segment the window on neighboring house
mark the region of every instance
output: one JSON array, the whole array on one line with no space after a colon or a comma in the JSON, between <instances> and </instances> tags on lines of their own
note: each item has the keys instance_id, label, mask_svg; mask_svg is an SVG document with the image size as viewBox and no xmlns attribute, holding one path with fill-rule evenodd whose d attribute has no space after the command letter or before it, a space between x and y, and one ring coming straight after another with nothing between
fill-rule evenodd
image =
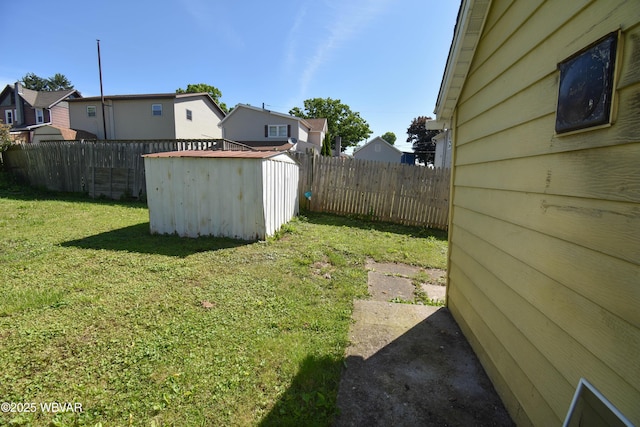
<instances>
[{"instance_id":1,"label":"window on neighboring house","mask_svg":"<svg viewBox=\"0 0 640 427\"><path fill-rule=\"evenodd\" d=\"M152 104L152 115L155 116L162 116L162 104Z\"/></svg>"},{"instance_id":2,"label":"window on neighboring house","mask_svg":"<svg viewBox=\"0 0 640 427\"><path fill-rule=\"evenodd\" d=\"M188 109L186 109L186 119L190 121L192 121L192 111Z\"/></svg>"},{"instance_id":3,"label":"window on neighboring house","mask_svg":"<svg viewBox=\"0 0 640 427\"><path fill-rule=\"evenodd\" d=\"M39 108L37 108L35 109L36 117L36 122L37 124L41 124L44 123L44 113L43 109Z\"/></svg>"},{"instance_id":4,"label":"window on neighboring house","mask_svg":"<svg viewBox=\"0 0 640 427\"><path fill-rule=\"evenodd\" d=\"M268 125L268 131L267 136L270 138L283 137L287 137L288 135L288 126L286 125Z\"/></svg>"},{"instance_id":5,"label":"window on neighboring house","mask_svg":"<svg viewBox=\"0 0 640 427\"><path fill-rule=\"evenodd\" d=\"M12 110L6 110L5 113L5 124L9 125L14 123L14 114Z\"/></svg>"},{"instance_id":6,"label":"window on neighboring house","mask_svg":"<svg viewBox=\"0 0 640 427\"><path fill-rule=\"evenodd\" d=\"M96 106L87 106L87 116L90 117L96 117Z\"/></svg>"}]
</instances>

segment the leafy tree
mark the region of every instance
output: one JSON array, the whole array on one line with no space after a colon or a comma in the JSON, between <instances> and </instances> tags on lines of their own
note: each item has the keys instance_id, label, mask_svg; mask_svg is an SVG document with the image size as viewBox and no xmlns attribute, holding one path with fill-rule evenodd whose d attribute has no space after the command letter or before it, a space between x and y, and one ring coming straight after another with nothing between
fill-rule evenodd
<instances>
[{"instance_id":1,"label":"leafy tree","mask_svg":"<svg viewBox=\"0 0 640 427\"><path fill-rule=\"evenodd\" d=\"M387 142L393 146L397 138L394 132L387 132L380 137L385 140Z\"/></svg>"},{"instance_id":2,"label":"leafy tree","mask_svg":"<svg viewBox=\"0 0 640 427\"><path fill-rule=\"evenodd\" d=\"M186 89L178 88L175 93L208 93L226 114L229 112L228 106L219 100L222 96L222 92L217 88L213 86L203 83L197 84L188 84Z\"/></svg>"},{"instance_id":3,"label":"leafy tree","mask_svg":"<svg viewBox=\"0 0 640 427\"><path fill-rule=\"evenodd\" d=\"M370 136L372 132L367 122L362 118L358 112L351 111L350 107L342 103L339 99L323 98L313 98L304 101L304 109L295 107L289 111L291 115L302 118L326 118L328 123L328 130L323 143L322 155L331 155L331 149L334 145L335 136L341 136L341 150L343 151L348 147L357 145L360 141L364 140Z\"/></svg>"},{"instance_id":4,"label":"leafy tree","mask_svg":"<svg viewBox=\"0 0 640 427\"><path fill-rule=\"evenodd\" d=\"M38 91L53 91L73 89L73 86L64 74L57 73L53 76L49 78L43 78L33 73L27 73L24 77L23 75L21 82L25 88Z\"/></svg>"},{"instance_id":5,"label":"leafy tree","mask_svg":"<svg viewBox=\"0 0 640 427\"><path fill-rule=\"evenodd\" d=\"M435 143L432 142L432 138L441 132L440 130L426 130L426 122L432 118L424 116L420 116L413 119L407 131L408 136L407 141L412 143L414 152L419 161L424 164L433 163L435 156Z\"/></svg>"}]
</instances>

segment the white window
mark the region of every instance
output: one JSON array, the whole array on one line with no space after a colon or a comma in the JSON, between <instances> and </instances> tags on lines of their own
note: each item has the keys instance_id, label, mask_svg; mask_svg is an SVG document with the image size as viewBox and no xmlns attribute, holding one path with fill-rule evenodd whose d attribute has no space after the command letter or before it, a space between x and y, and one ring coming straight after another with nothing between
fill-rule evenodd
<instances>
[{"instance_id":1,"label":"white window","mask_svg":"<svg viewBox=\"0 0 640 427\"><path fill-rule=\"evenodd\" d=\"M41 124L44 123L44 114L43 109L39 108L36 108L35 110L36 118L36 122L37 124Z\"/></svg>"},{"instance_id":2,"label":"white window","mask_svg":"<svg viewBox=\"0 0 640 427\"><path fill-rule=\"evenodd\" d=\"M381 144L377 143L376 143L374 147L374 151L377 152L381 152L382 147Z\"/></svg>"},{"instance_id":3,"label":"white window","mask_svg":"<svg viewBox=\"0 0 640 427\"><path fill-rule=\"evenodd\" d=\"M162 116L162 104L152 104L152 115L155 116Z\"/></svg>"},{"instance_id":4,"label":"white window","mask_svg":"<svg viewBox=\"0 0 640 427\"><path fill-rule=\"evenodd\" d=\"M5 124L9 125L14 123L14 112L11 110L6 110L5 113Z\"/></svg>"},{"instance_id":5,"label":"white window","mask_svg":"<svg viewBox=\"0 0 640 427\"><path fill-rule=\"evenodd\" d=\"M269 125L268 128L268 138L283 137L287 137L288 131L288 126L286 125Z\"/></svg>"},{"instance_id":6,"label":"white window","mask_svg":"<svg viewBox=\"0 0 640 427\"><path fill-rule=\"evenodd\" d=\"M192 111L188 109L186 109L186 119L190 121L192 121Z\"/></svg>"},{"instance_id":7,"label":"white window","mask_svg":"<svg viewBox=\"0 0 640 427\"><path fill-rule=\"evenodd\" d=\"M96 106L87 106L87 116L90 117L96 117Z\"/></svg>"}]
</instances>

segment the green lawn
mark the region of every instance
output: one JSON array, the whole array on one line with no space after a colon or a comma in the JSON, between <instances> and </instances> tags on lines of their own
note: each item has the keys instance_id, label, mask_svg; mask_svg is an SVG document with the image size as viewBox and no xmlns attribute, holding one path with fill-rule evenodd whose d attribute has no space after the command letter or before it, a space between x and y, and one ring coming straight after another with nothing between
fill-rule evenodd
<instances>
[{"instance_id":1,"label":"green lawn","mask_svg":"<svg viewBox=\"0 0 640 427\"><path fill-rule=\"evenodd\" d=\"M335 401L354 298L366 295L365 259L402 262L427 267L445 267L446 234L425 229L373 223L328 215L307 213L287 224L277 238L255 243L213 238L185 239L174 236L150 236L147 210L144 204L90 200L76 196L44 193L22 187L0 173L0 401L14 402L13 411L26 408L36 412L0 414L0 425L186 425L329 425L335 413ZM83 412L44 412L40 405L52 402L81 404Z\"/></svg>"}]
</instances>

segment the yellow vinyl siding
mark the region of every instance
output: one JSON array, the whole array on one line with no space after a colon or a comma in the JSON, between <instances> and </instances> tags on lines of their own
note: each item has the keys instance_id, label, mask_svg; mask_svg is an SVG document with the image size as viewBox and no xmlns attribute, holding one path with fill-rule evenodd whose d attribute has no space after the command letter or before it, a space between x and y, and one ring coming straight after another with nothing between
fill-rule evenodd
<instances>
[{"instance_id":1,"label":"yellow vinyl siding","mask_svg":"<svg viewBox=\"0 0 640 427\"><path fill-rule=\"evenodd\" d=\"M518 425L529 423L533 413L537 413L537 425L559 425L558 418L549 404L532 382L531 376L524 372L522 365L509 350L511 340L510 333L520 337L512 323L500 312L490 299L480 293L472 280L460 269L454 264L450 273L450 280L455 280L459 284L450 290L451 301L448 305L459 324L465 335L473 337L469 341L475 349L480 342L485 352L479 352L478 356L485 366L489 363L488 373L497 371L501 378L506 378L509 389L497 389L512 416ZM529 362L526 366L536 366L535 362ZM501 328L495 328L498 323ZM520 341L516 338L514 342Z\"/></svg>"},{"instance_id":2,"label":"yellow vinyl siding","mask_svg":"<svg viewBox=\"0 0 640 427\"><path fill-rule=\"evenodd\" d=\"M483 238L459 227L455 231L465 238L468 253L462 250L455 251L454 265L465 265L467 275L455 266L451 272L452 280L459 280L458 289L482 314L488 326L504 346L504 350L510 354L538 391L545 396L559 420L563 419L569 406L575 385L585 372L601 372L595 376L590 374L591 380L597 380L599 387L610 399L625 403L630 407L640 399L640 394L629 382L635 374L626 370L634 363L635 356L622 362L622 374L602 365L601 360L589 350L594 348L603 354L625 334L607 338L606 333L599 337L586 339L596 344L587 349L575 336L588 336L596 321L578 316L598 308L589 307L590 302L563 288L539 272L487 243ZM564 313L562 326L557 324L547 317L547 312L557 313L558 308ZM541 422L537 420L536 425L556 425L560 423ZM623 322L610 315L617 327ZM504 277L495 277L493 270ZM511 368L502 375L511 375ZM473 284L467 278L473 276ZM597 338L604 338L599 344Z\"/></svg>"},{"instance_id":3,"label":"yellow vinyl siding","mask_svg":"<svg viewBox=\"0 0 640 427\"><path fill-rule=\"evenodd\" d=\"M515 421L520 425L559 425L564 419L579 379L584 376L635 424L640 424L640 242L640 24L640 1L553 1L519 2L494 0L492 4L471 67L457 103L453 123L453 156L448 305L479 357ZM612 126L560 136L554 134L559 75L556 64L612 31L620 30Z\"/></svg>"}]
</instances>

